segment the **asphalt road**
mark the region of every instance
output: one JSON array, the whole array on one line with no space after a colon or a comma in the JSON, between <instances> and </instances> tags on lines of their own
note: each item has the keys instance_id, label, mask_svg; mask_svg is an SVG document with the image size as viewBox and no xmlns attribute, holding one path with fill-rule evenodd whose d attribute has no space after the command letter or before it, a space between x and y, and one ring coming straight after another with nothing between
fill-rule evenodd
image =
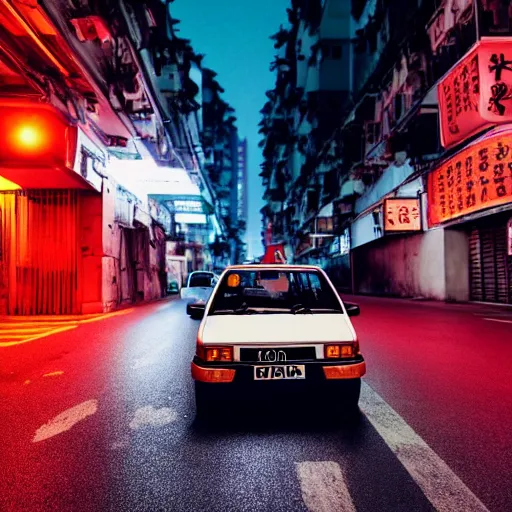
<instances>
[{"instance_id":1,"label":"asphalt road","mask_svg":"<svg viewBox=\"0 0 512 512\"><path fill-rule=\"evenodd\" d=\"M163 302L133 309L130 313L86 324L30 342L0 348L0 510L5 511L312 511L317 512L459 510L512 511L512 314L505 309L364 298L357 298L363 313L354 321L368 365L358 419L336 422L322 411L335 397L324 397L324 401L300 399L278 404L271 396L260 404L224 404L219 420L208 426L196 424L190 369L198 323L187 318L183 301Z\"/></svg>"}]
</instances>

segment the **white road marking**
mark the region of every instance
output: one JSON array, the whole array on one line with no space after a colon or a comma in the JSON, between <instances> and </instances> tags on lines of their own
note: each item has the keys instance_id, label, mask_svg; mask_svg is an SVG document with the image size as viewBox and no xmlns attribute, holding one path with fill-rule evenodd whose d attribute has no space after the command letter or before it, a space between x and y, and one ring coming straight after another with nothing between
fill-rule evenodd
<instances>
[{"instance_id":1,"label":"white road marking","mask_svg":"<svg viewBox=\"0 0 512 512\"><path fill-rule=\"evenodd\" d=\"M129 425L131 429L136 430L146 426L163 426L173 422L178 418L177 412L170 408L165 408L156 409L152 406L146 406L136 410L134 419L130 423Z\"/></svg>"},{"instance_id":2,"label":"white road marking","mask_svg":"<svg viewBox=\"0 0 512 512\"><path fill-rule=\"evenodd\" d=\"M33 443L45 440L69 430L76 424L97 412L98 405L98 401L93 399L84 402L64 411L37 430L33 439Z\"/></svg>"},{"instance_id":3,"label":"white road marking","mask_svg":"<svg viewBox=\"0 0 512 512\"><path fill-rule=\"evenodd\" d=\"M303 501L310 512L355 512L356 509L350 495L341 467L336 462L328 461L321 462L302 462L296 464L296 469L301 488Z\"/></svg>"},{"instance_id":4,"label":"white road marking","mask_svg":"<svg viewBox=\"0 0 512 512\"><path fill-rule=\"evenodd\" d=\"M162 361L160 355L168 346L167 344L163 344L153 348L150 352L147 353L143 356L134 360L134 364L131 367L131 369L138 369L143 368Z\"/></svg>"},{"instance_id":5,"label":"white road marking","mask_svg":"<svg viewBox=\"0 0 512 512\"><path fill-rule=\"evenodd\" d=\"M427 498L438 512L451 512L455 510L460 510L466 512L483 512L488 510L484 505L475 495L447 465L404 420L374 391L367 384L363 383L361 396L360 407L371 423L423 492Z\"/></svg>"},{"instance_id":6,"label":"white road marking","mask_svg":"<svg viewBox=\"0 0 512 512\"><path fill-rule=\"evenodd\" d=\"M512 320L507 320L491 318L483 318L484 320L503 323L508 323L512 324Z\"/></svg>"}]
</instances>

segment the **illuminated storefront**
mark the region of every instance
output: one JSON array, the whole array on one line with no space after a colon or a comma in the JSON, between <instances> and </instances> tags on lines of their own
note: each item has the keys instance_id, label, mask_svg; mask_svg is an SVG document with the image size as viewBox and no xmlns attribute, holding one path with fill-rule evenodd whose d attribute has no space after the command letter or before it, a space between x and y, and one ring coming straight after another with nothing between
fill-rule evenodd
<instances>
[{"instance_id":1,"label":"illuminated storefront","mask_svg":"<svg viewBox=\"0 0 512 512\"><path fill-rule=\"evenodd\" d=\"M512 259L507 250L509 221L512 215L512 126L505 126L490 133L467 147L445 162L428 176L428 222L430 227L445 226L456 229L463 229L468 235L470 299L474 300L503 303L512 303Z\"/></svg>"}]
</instances>

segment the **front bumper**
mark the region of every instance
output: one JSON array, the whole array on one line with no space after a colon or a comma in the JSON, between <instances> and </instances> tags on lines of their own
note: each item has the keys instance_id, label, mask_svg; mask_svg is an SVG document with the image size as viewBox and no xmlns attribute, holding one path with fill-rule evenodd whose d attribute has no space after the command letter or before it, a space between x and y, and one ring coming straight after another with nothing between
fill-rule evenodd
<instances>
[{"instance_id":1,"label":"front bumper","mask_svg":"<svg viewBox=\"0 0 512 512\"><path fill-rule=\"evenodd\" d=\"M228 383L257 386L267 385L301 386L337 380L358 379L364 376L366 372L366 364L362 356L353 359L340 361L327 361L323 360L303 362L301 361L281 363L247 363L243 362L221 363L206 363L195 356L191 366L192 376L195 381L206 383ZM254 380L254 368L264 366L287 366L290 365L303 365L305 369L305 379Z\"/></svg>"}]
</instances>

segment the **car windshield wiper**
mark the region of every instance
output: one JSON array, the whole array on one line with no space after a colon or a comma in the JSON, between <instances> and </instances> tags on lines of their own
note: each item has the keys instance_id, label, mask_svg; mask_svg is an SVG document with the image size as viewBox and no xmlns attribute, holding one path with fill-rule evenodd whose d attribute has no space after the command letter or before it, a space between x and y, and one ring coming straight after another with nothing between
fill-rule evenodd
<instances>
[{"instance_id":1,"label":"car windshield wiper","mask_svg":"<svg viewBox=\"0 0 512 512\"><path fill-rule=\"evenodd\" d=\"M309 308L301 304L296 304L290 308L292 313L295 315L296 314L312 314L312 310Z\"/></svg>"},{"instance_id":2,"label":"car windshield wiper","mask_svg":"<svg viewBox=\"0 0 512 512\"><path fill-rule=\"evenodd\" d=\"M252 314L257 313L259 312L255 310L248 307L248 306L245 302L238 308L233 310L235 314Z\"/></svg>"},{"instance_id":3,"label":"car windshield wiper","mask_svg":"<svg viewBox=\"0 0 512 512\"><path fill-rule=\"evenodd\" d=\"M240 307L231 309L222 309L214 311L212 314L235 314L239 315L248 314L255 314L259 313L259 311L249 308L247 304L243 303Z\"/></svg>"}]
</instances>

